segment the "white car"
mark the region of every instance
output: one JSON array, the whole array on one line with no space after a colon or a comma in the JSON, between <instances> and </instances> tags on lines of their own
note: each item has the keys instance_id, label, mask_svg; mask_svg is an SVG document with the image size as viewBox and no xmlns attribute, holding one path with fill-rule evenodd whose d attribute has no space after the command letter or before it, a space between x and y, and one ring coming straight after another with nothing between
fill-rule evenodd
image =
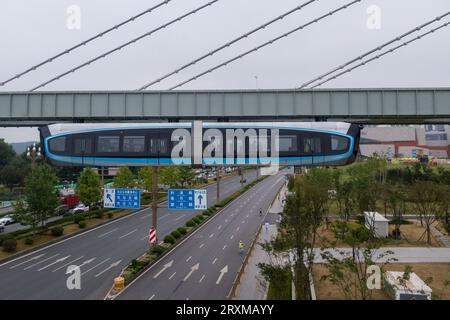
<instances>
[{"instance_id":1,"label":"white car","mask_svg":"<svg viewBox=\"0 0 450 320\"><path fill-rule=\"evenodd\" d=\"M75 214L87 212L89 211L89 206L84 206L86 205L79 203L81 204L79 204L70 211L74 214Z\"/></svg>"},{"instance_id":2,"label":"white car","mask_svg":"<svg viewBox=\"0 0 450 320\"><path fill-rule=\"evenodd\" d=\"M4 222L0 222L0 234L2 231L3 233L5 229L5 225Z\"/></svg>"},{"instance_id":3,"label":"white car","mask_svg":"<svg viewBox=\"0 0 450 320\"><path fill-rule=\"evenodd\" d=\"M0 224L3 224L4 226L9 225L15 223L14 219L12 217L8 216L4 216L3 218L0 218Z\"/></svg>"}]
</instances>

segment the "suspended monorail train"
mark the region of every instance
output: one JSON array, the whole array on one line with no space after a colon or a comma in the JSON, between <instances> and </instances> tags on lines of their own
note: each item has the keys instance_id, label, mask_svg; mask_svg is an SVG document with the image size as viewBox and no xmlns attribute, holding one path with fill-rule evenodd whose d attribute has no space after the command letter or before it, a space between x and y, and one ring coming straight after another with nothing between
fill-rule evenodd
<instances>
[{"instance_id":1,"label":"suspended monorail train","mask_svg":"<svg viewBox=\"0 0 450 320\"><path fill-rule=\"evenodd\" d=\"M354 162L358 152L361 127L359 125L339 122L212 122L193 121L181 123L141 123L53 124L40 128L41 146L46 159L55 166L78 166L109 167L132 166L159 166L182 165L196 166L231 165L331 166L342 166Z\"/></svg>"}]
</instances>

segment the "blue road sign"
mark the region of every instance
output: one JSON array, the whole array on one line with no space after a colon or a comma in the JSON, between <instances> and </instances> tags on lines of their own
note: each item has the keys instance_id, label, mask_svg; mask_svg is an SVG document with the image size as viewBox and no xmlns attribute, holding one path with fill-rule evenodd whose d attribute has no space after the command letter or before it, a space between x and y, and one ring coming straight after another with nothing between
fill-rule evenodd
<instances>
[{"instance_id":1,"label":"blue road sign","mask_svg":"<svg viewBox=\"0 0 450 320\"><path fill-rule=\"evenodd\" d=\"M140 207L140 189L104 189L104 208L139 209Z\"/></svg>"},{"instance_id":2,"label":"blue road sign","mask_svg":"<svg viewBox=\"0 0 450 320\"><path fill-rule=\"evenodd\" d=\"M168 208L175 210L203 210L207 209L207 190L201 189L170 189L168 193Z\"/></svg>"}]
</instances>

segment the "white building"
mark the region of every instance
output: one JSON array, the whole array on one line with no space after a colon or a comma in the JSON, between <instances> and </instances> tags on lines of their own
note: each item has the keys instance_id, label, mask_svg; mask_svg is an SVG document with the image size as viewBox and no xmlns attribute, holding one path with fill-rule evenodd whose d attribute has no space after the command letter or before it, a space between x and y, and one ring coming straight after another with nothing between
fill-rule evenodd
<instances>
[{"instance_id":1,"label":"white building","mask_svg":"<svg viewBox=\"0 0 450 320\"><path fill-rule=\"evenodd\" d=\"M431 300L432 296L432 289L428 286L414 273L410 273L408 279L403 279L404 275L404 272L385 271L384 280L384 287L385 291L388 295L396 300Z\"/></svg>"},{"instance_id":2,"label":"white building","mask_svg":"<svg viewBox=\"0 0 450 320\"><path fill-rule=\"evenodd\" d=\"M377 212L364 212L365 218L365 227L373 231L375 236L379 238L385 238L389 236L389 222L387 219Z\"/></svg>"}]
</instances>

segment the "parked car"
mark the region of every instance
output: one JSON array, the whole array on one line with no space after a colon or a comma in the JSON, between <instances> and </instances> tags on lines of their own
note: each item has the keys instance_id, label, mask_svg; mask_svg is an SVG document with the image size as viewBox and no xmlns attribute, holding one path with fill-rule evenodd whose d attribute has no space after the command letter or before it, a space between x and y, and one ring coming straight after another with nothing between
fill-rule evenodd
<instances>
[{"instance_id":1,"label":"parked car","mask_svg":"<svg viewBox=\"0 0 450 320\"><path fill-rule=\"evenodd\" d=\"M89 211L89 207L84 205L85 204L80 203L71 210L72 213L75 214L87 212Z\"/></svg>"},{"instance_id":2,"label":"parked car","mask_svg":"<svg viewBox=\"0 0 450 320\"><path fill-rule=\"evenodd\" d=\"M0 224L2 224L2 222L5 226L8 225L15 223L15 221L11 216L7 215L2 218L0 218Z\"/></svg>"},{"instance_id":3,"label":"parked car","mask_svg":"<svg viewBox=\"0 0 450 320\"><path fill-rule=\"evenodd\" d=\"M5 224L2 222L0 222L0 233L4 232L5 228Z\"/></svg>"},{"instance_id":4,"label":"parked car","mask_svg":"<svg viewBox=\"0 0 450 320\"><path fill-rule=\"evenodd\" d=\"M63 215L69 212L70 210L70 209L69 205L65 204L58 206L55 210L55 215L59 216L62 215Z\"/></svg>"}]
</instances>

